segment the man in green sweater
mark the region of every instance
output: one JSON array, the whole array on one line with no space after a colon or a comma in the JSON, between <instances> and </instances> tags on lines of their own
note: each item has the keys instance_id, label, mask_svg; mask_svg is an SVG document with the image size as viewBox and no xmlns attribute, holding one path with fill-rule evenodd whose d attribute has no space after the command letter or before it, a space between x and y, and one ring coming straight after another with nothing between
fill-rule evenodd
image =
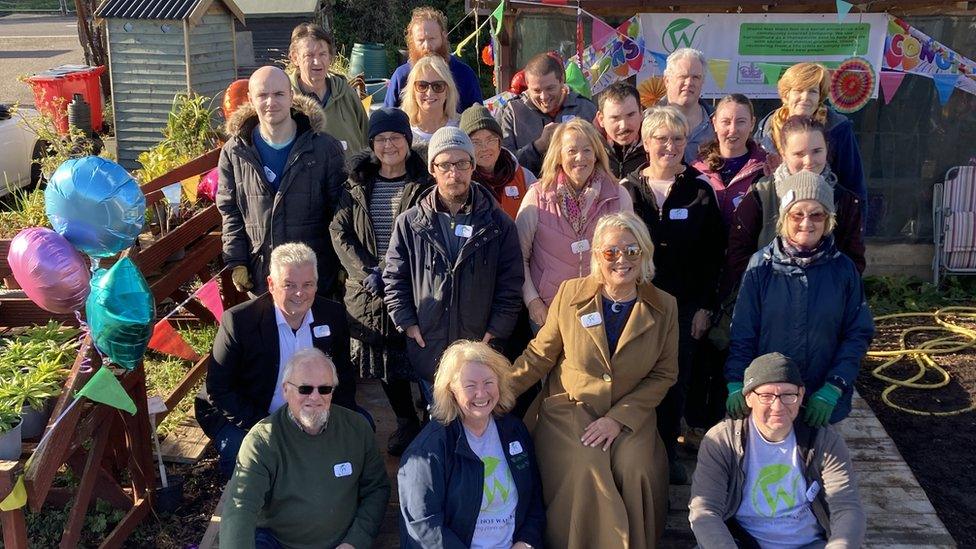
<instances>
[{"instance_id":1,"label":"man in green sweater","mask_svg":"<svg viewBox=\"0 0 976 549\"><path fill-rule=\"evenodd\" d=\"M283 390L287 404L254 426L244 439L233 475L226 488L228 495L221 521L220 544L221 549L259 548L310 548L369 549L379 529L389 497L390 485L369 424L360 414L338 407L331 409L332 392L337 383L336 367L323 352L314 347L295 352L285 368Z\"/></svg>"}]
</instances>

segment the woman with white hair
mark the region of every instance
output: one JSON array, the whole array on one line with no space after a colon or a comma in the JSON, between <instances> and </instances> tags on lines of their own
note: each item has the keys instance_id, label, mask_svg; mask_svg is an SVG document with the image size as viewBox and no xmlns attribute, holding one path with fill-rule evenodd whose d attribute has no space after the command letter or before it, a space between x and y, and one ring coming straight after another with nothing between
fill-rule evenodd
<instances>
[{"instance_id":1,"label":"woman with white hair","mask_svg":"<svg viewBox=\"0 0 976 549\"><path fill-rule=\"evenodd\" d=\"M512 387L517 394L545 377L543 389L526 416L536 444L547 512L546 546L571 549L598 548L653 548L664 531L668 497L668 473L666 453L656 428L655 410L677 377L677 306L674 298L652 285L654 247L645 224L631 212L619 212L601 217L594 230L590 275L563 282L551 304L547 321L516 364Z\"/></svg>"},{"instance_id":2,"label":"woman with white hair","mask_svg":"<svg viewBox=\"0 0 976 549\"><path fill-rule=\"evenodd\" d=\"M542 546L545 523L540 481L531 437L521 420L507 413L516 401L511 389L511 365L505 357L482 342L460 340L449 346L441 358L434 380L431 420L403 454L398 475L401 544L403 548L464 547L489 549L529 549Z\"/></svg>"},{"instance_id":3,"label":"woman with white hair","mask_svg":"<svg viewBox=\"0 0 976 549\"><path fill-rule=\"evenodd\" d=\"M446 126L458 126L459 120L457 108L459 98L457 87L447 64L442 58L436 55L427 55L416 62L411 69L403 93L401 109L408 115L413 133L414 146L427 144L436 130Z\"/></svg>"}]
</instances>

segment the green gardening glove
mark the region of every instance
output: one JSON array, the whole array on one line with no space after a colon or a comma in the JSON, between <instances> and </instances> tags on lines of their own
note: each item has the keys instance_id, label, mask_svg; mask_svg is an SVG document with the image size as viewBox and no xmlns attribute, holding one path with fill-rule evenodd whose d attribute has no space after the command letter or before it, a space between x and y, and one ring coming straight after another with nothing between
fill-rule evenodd
<instances>
[{"instance_id":1,"label":"green gardening glove","mask_svg":"<svg viewBox=\"0 0 976 549\"><path fill-rule=\"evenodd\" d=\"M743 419L749 414L749 408L746 402L745 397L742 392L743 386L743 382L729 382L727 386L729 394L726 403L727 414L733 419Z\"/></svg>"},{"instance_id":2,"label":"green gardening glove","mask_svg":"<svg viewBox=\"0 0 976 549\"><path fill-rule=\"evenodd\" d=\"M811 398L807 401L804 419L808 425L815 428L822 427L827 425L834 409L842 393L841 389L830 383L827 383L813 394Z\"/></svg>"}]
</instances>

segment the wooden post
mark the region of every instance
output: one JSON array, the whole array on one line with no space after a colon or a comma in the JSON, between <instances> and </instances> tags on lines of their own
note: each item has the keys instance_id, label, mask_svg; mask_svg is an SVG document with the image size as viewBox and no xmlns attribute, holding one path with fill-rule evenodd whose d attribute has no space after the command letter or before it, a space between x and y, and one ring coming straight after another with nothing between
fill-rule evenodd
<instances>
[{"instance_id":1,"label":"wooden post","mask_svg":"<svg viewBox=\"0 0 976 549\"><path fill-rule=\"evenodd\" d=\"M8 549L28 549L25 520L22 508L0 512L0 523L3 533L3 546ZM22 467L19 461L0 461L0 502L7 497L15 485L17 479L22 473Z\"/></svg>"}]
</instances>

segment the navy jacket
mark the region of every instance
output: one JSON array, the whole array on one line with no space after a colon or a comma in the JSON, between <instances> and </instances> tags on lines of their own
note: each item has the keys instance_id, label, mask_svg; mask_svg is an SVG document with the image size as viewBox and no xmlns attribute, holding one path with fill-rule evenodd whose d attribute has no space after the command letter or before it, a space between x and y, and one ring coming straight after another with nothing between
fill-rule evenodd
<instances>
[{"instance_id":1,"label":"navy jacket","mask_svg":"<svg viewBox=\"0 0 976 549\"><path fill-rule=\"evenodd\" d=\"M484 465L468 444L460 418L445 426L433 420L428 423L403 454L398 475L401 544L402 548L448 548L465 549L470 547L483 497ZM518 495L513 543L521 541L542 548L546 519L542 499L542 490L532 438L522 421L512 414L494 418L498 433Z\"/></svg>"},{"instance_id":2,"label":"navy jacket","mask_svg":"<svg viewBox=\"0 0 976 549\"><path fill-rule=\"evenodd\" d=\"M729 356L724 370L728 382L741 382L746 368L755 357L772 352L780 352L792 358L801 369L807 398L829 381L842 387L843 393L829 420L834 423L846 417L851 409L852 387L874 334L873 318L867 304L860 276L851 259L837 250L832 237L828 236L823 253L805 267L798 265L783 250L780 236L753 255L742 281L732 318Z\"/></svg>"}]
</instances>

